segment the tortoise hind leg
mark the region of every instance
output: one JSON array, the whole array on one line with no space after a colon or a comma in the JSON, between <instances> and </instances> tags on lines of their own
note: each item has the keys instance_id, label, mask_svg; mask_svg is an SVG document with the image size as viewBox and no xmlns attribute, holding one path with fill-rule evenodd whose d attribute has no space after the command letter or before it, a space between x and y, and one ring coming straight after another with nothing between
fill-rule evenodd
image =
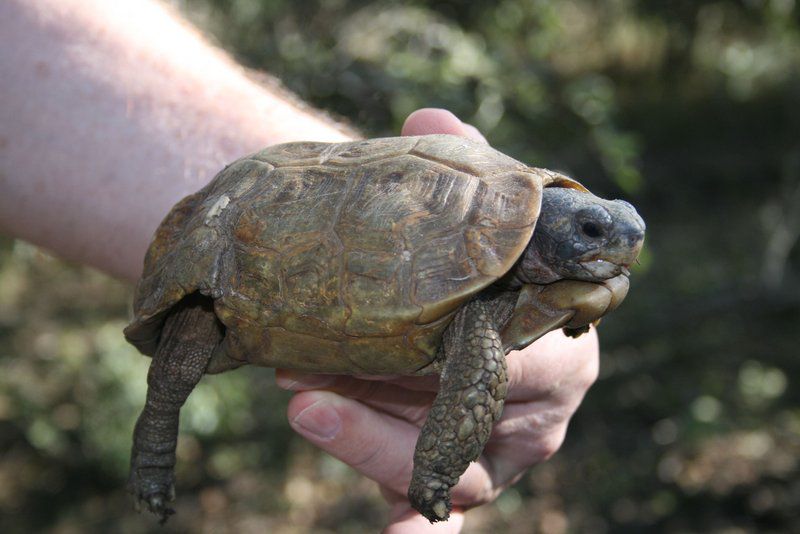
<instances>
[{"instance_id":1,"label":"tortoise hind leg","mask_svg":"<svg viewBox=\"0 0 800 534\"><path fill-rule=\"evenodd\" d=\"M145 405L134 430L128 491L133 494L138 508L144 505L164 523L174 511L166 505L174 498L174 471L180 409L204 373L215 347L219 344L223 337L223 328L214 314L211 300L196 294L186 298L177 305L165 322L158 348L152 360L148 375L148 391Z\"/></svg>"},{"instance_id":2,"label":"tortoise hind leg","mask_svg":"<svg viewBox=\"0 0 800 534\"><path fill-rule=\"evenodd\" d=\"M415 448L413 472L408 494L411 505L431 522L447 520L451 509L450 488L455 485L470 463L479 457L490 435L492 425L501 415L507 388L505 353L492 316L482 301L474 300L460 310L446 331L443 340L444 360L440 381L440 389L422 429Z\"/></svg>"}]
</instances>

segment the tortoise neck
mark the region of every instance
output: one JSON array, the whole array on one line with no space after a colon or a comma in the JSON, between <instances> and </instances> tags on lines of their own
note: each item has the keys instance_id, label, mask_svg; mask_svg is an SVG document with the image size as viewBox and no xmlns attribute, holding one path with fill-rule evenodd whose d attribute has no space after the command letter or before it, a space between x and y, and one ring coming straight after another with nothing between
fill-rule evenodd
<instances>
[{"instance_id":1,"label":"tortoise neck","mask_svg":"<svg viewBox=\"0 0 800 534\"><path fill-rule=\"evenodd\" d=\"M522 285L533 284L548 284L563 278L561 275L553 270L550 264L541 254L539 248L539 241L535 234L531 241L523 253L521 258L510 272L509 275L514 279L514 283L519 289Z\"/></svg>"}]
</instances>

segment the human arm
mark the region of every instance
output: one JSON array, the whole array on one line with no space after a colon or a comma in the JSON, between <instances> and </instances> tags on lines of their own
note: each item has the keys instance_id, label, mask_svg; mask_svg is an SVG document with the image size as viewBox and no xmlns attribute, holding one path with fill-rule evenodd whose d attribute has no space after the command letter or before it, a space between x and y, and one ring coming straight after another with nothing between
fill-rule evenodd
<instances>
[{"instance_id":1,"label":"human arm","mask_svg":"<svg viewBox=\"0 0 800 534\"><path fill-rule=\"evenodd\" d=\"M254 82L246 72L155 1L107 2L100 0L13 0L0 3L0 34L5 51L0 60L0 232L34 242L67 258L92 265L129 281L138 278L145 249L156 226L174 203L203 186L225 163L270 144L294 140L341 141L353 134L273 89ZM329 388L357 397L358 401L330 392L308 391L295 396L289 406L290 421L301 434L380 483L392 507L390 532L458 529L464 515L457 509L449 523L433 527L410 509L404 495L417 428L436 386L431 380L405 379L375 387L375 382L340 377ZM558 447L569 418L596 374L597 350L593 334L572 342L555 333L522 354L509 356L510 390L507 407L481 462L472 465L452 494L459 509L491 500L530 465L545 458ZM403 134L443 132L474 136L478 133L446 112L429 110L411 116ZM307 432L313 418L327 418L339 430L324 440ZM280 379L285 388L308 389L308 385L284 373Z\"/></svg>"},{"instance_id":2,"label":"human arm","mask_svg":"<svg viewBox=\"0 0 800 534\"><path fill-rule=\"evenodd\" d=\"M0 179L0 233L22 238L47 248L68 259L91 265L116 276L135 281L141 271L143 255L156 227L173 204L207 183L226 163L271 144L296 140L345 141L355 134L295 100L278 87L261 84L223 52L209 45L195 30L157 1L53 0L12 0L0 3Z\"/></svg>"}]
</instances>

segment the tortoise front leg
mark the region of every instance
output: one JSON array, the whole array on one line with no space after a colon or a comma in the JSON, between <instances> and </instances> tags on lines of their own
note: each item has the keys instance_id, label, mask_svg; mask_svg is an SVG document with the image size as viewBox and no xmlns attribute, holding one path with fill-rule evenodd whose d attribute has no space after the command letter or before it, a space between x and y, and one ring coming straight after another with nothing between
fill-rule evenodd
<instances>
[{"instance_id":1,"label":"tortoise front leg","mask_svg":"<svg viewBox=\"0 0 800 534\"><path fill-rule=\"evenodd\" d=\"M138 509L144 504L164 523L174 511L167 506L167 502L174 500L174 469L180 409L204 373L214 349L223 338L222 327L213 312L210 300L194 294L181 302L166 320L157 351L154 356L148 373L148 390L145 406L135 426L128 489L134 496Z\"/></svg>"},{"instance_id":2,"label":"tortoise front leg","mask_svg":"<svg viewBox=\"0 0 800 534\"><path fill-rule=\"evenodd\" d=\"M501 415L507 388L506 363L501 340L492 316L482 301L472 301L459 312L445 333L443 341L444 360L440 381L440 389L422 429L415 448L413 472L408 494L411 505L431 522L447 520L451 509L450 488L455 485L470 463L479 457L491 433L492 425Z\"/></svg>"}]
</instances>

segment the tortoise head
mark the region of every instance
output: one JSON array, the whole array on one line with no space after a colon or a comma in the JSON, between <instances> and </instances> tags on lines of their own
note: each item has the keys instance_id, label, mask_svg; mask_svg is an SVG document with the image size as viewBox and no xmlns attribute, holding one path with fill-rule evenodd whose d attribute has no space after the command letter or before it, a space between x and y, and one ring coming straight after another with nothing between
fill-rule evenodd
<instances>
[{"instance_id":1,"label":"tortoise head","mask_svg":"<svg viewBox=\"0 0 800 534\"><path fill-rule=\"evenodd\" d=\"M627 275L629 265L636 261L644 241L645 223L632 205L622 200L605 200L586 192L568 188L550 187L544 189L540 216L537 222L532 240L528 245L517 268L516 276L524 282L541 284L563 279L599 282L622 274Z\"/></svg>"}]
</instances>

